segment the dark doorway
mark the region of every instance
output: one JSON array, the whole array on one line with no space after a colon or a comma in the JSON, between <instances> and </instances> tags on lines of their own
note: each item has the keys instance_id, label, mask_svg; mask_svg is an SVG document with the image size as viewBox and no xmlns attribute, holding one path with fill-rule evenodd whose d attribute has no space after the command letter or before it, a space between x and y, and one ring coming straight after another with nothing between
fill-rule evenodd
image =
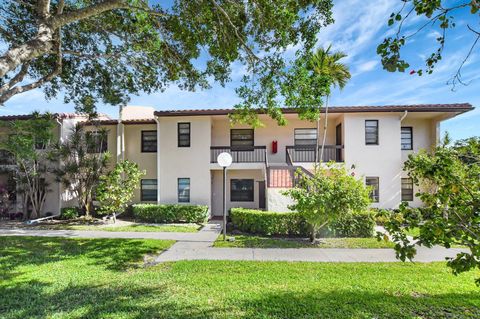
<instances>
[{"instance_id":1,"label":"dark doorway","mask_svg":"<svg viewBox=\"0 0 480 319\"><path fill-rule=\"evenodd\" d=\"M336 152L336 161L339 162L343 162L342 153L342 148L340 147L338 147L342 145L342 124L338 124L336 127L336 147L337 145Z\"/></svg>"},{"instance_id":2,"label":"dark doorway","mask_svg":"<svg viewBox=\"0 0 480 319\"><path fill-rule=\"evenodd\" d=\"M259 209L266 209L266 205L265 186L265 181L259 181L258 183L259 205Z\"/></svg>"}]
</instances>

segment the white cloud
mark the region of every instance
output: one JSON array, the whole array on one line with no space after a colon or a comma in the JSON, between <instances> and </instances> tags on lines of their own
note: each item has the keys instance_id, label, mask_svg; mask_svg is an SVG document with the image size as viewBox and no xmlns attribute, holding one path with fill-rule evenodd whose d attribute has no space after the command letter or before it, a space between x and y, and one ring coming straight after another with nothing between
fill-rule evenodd
<instances>
[{"instance_id":1,"label":"white cloud","mask_svg":"<svg viewBox=\"0 0 480 319\"><path fill-rule=\"evenodd\" d=\"M355 75L374 70L377 65L379 64L379 60L371 60L369 61L368 61L360 63L356 66Z\"/></svg>"},{"instance_id":2,"label":"white cloud","mask_svg":"<svg viewBox=\"0 0 480 319\"><path fill-rule=\"evenodd\" d=\"M394 0L366 1L362 0L344 0L336 2L332 12L336 23L323 29L319 35L319 45L324 46L332 44L333 49L343 51L348 55L347 61L351 61L360 53L365 50L375 52L376 45L382 40L378 33L386 26L388 17L398 6L399 2Z\"/></svg>"}]
</instances>

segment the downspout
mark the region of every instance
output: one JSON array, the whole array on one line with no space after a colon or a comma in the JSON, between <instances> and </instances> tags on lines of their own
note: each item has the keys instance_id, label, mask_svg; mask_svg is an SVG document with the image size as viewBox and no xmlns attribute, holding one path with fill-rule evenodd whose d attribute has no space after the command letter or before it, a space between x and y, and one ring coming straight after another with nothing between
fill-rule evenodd
<instances>
[{"instance_id":1,"label":"downspout","mask_svg":"<svg viewBox=\"0 0 480 319\"><path fill-rule=\"evenodd\" d=\"M61 182L59 182L57 183L58 189L58 207L59 211L58 214L61 215L62 203L62 191ZM57 116L56 121L59 126L59 142L62 143L63 143L63 119L61 122ZM57 165L61 165L60 161Z\"/></svg>"},{"instance_id":2,"label":"downspout","mask_svg":"<svg viewBox=\"0 0 480 319\"><path fill-rule=\"evenodd\" d=\"M154 119L156 123L157 127L157 203L160 204L160 198L161 193L160 186L160 179L161 175L160 170L161 172L160 147L160 123L157 117L157 116L154 115Z\"/></svg>"},{"instance_id":3,"label":"downspout","mask_svg":"<svg viewBox=\"0 0 480 319\"><path fill-rule=\"evenodd\" d=\"M400 119L400 123L405 119L408 114L408 111L406 110L405 109L404 113Z\"/></svg>"}]
</instances>

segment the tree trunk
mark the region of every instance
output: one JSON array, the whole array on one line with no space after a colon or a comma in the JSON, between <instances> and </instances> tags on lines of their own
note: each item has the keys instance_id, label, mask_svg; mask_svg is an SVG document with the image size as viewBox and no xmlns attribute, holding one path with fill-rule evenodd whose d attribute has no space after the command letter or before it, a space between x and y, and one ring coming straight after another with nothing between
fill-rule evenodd
<instances>
[{"instance_id":1,"label":"tree trunk","mask_svg":"<svg viewBox=\"0 0 480 319\"><path fill-rule=\"evenodd\" d=\"M319 148L320 130L321 111L321 106L319 106L319 112L316 125L317 134L315 150L315 170L317 169L320 164L319 153Z\"/></svg>"},{"instance_id":2,"label":"tree trunk","mask_svg":"<svg viewBox=\"0 0 480 319\"><path fill-rule=\"evenodd\" d=\"M53 42L54 30L46 24L40 24L37 35L32 39L21 45L12 48L5 52L0 58L0 78L4 78L9 72L13 71L25 63L51 51L53 47Z\"/></svg>"},{"instance_id":3,"label":"tree trunk","mask_svg":"<svg viewBox=\"0 0 480 319\"><path fill-rule=\"evenodd\" d=\"M329 96L327 95L326 99L326 103L325 108L326 108L324 124L323 140L322 143L320 155L321 161L323 158L324 150L326 141L326 137L328 124L328 110Z\"/></svg>"}]
</instances>

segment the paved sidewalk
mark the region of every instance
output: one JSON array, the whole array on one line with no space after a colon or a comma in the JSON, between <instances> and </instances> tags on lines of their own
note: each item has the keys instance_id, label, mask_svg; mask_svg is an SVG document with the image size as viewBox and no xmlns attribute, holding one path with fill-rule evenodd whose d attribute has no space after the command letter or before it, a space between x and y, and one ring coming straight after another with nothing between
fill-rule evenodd
<instances>
[{"instance_id":1,"label":"paved sidewalk","mask_svg":"<svg viewBox=\"0 0 480 319\"><path fill-rule=\"evenodd\" d=\"M295 248L282 249L246 248L213 248L213 243L221 232L223 224L217 222L208 224L197 233L157 232L119 232L97 231L53 230L9 229L0 229L0 236L29 236L52 237L87 238L137 238L171 240L178 241L155 259L157 263L172 261L189 260L235 260L258 261L295 261L318 262L398 262L392 249L375 249ZM442 247L435 247L430 249L418 246L415 261L422 262L444 261L446 257L453 257L463 249L446 249Z\"/></svg>"},{"instance_id":2,"label":"paved sidewalk","mask_svg":"<svg viewBox=\"0 0 480 319\"><path fill-rule=\"evenodd\" d=\"M100 231L63 230L41 230L21 228L11 229L4 229L0 228L0 236L28 236L51 237L86 238L114 238L137 239L148 239L171 240L186 242L202 242L211 243L217 238L218 234L221 230L221 225L217 224L207 224L203 229L196 233L176 232L122 232Z\"/></svg>"}]
</instances>

